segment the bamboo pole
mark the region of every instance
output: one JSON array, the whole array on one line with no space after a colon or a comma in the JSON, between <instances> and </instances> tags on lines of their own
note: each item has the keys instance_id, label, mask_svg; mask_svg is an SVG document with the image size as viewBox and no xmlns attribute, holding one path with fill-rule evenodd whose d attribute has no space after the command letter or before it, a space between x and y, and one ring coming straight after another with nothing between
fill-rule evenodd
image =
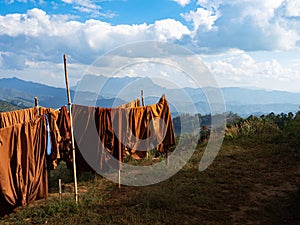
<instances>
[{"instance_id":1,"label":"bamboo pole","mask_svg":"<svg viewBox=\"0 0 300 225\"><path fill-rule=\"evenodd\" d=\"M118 148L119 152L118 150L119 158L119 163L118 167L119 165L118 176L118 187L120 190L121 186L121 169L122 165L121 161L122 155L121 148L122 150L121 145L121 144L119 141ZM119 127L118 130L118 137L121 137L121 132ZM120 114L119 115L120 117Z\"/></svg>"},{"instance_id":2,"label":"bamboo pole","mask_svg":"<svg viewBox=\"0 0 300 225\"><path fill-rule=\"evenodd\" d=\"M145 91L141 90L141 96L142 102L142 106L145 106L144 99L144 92Z\"/></svg>"},{"instance_id":3,"label":"bamboo pole","mask_svg":"<svg viewBox=\"0 0 300 225\"><path fill-rule=\"evenodd\" d=\"M38 116L40 114L39 111L38 98L39 97L34 97L35 105L35 107L38 111Z\"/></svg>"},{"instance_id":4,"label":"bamboo pole","mask_svg":"<svg viewBox=\"0 0 300 225\"><path fill-rule=\"evenodd\" d=\"M145 106L144 97L144 90L141 90L141 94L142 106ZM146 154L146 158L149 159L149 154L147 150Z\"/></svg>"},{"instance_id":5,"label":"bamboo pole","mask_svg":"<svg viewBox=\"0 0 300 225\"><path fill-rule=\"evenodd\" d=\"M121 171L119 168L118 175L118 188L121 188Z\"/></svg>"},{"instance_id":6,"label":"bamboo pole","mask_svg":"<svg viewBox=\"0 0 300 225\"><path fill-rule=\"evenodd\" d=\"M34 97L35 103L35 107L38 107L38 97Z\"/></svg>"},{"instance_id":7,"label":"bamboo pole","mask_svg":"<svg viewBox=\"0 0 300 225\"><path fill-rule=\"evenodd\" d=\"M64 61L64 65L65 77L66 85L68 100L68 105L70 117L71 131L71 141L72 147L73 161L73 165L74 183L74 192L76 204L78 203L78 192L77 183L76 166L75 149L74 135L73 126L72 114L71 99L69 86L68 81L68 75L66 59L66 55L64 53L63 57Z\"/></svg>"},{"instance_id":8,"label":"bamboo pole","mask_svg":"<svg viewBox=\"0 0 300 225\"><path fill-rule=\"evenodd\" d=\"M62 188L61 179L57 180L60 182L58 182L59 186L59 200L61 203L62 199Z\"/></svg>"}]
</instances>

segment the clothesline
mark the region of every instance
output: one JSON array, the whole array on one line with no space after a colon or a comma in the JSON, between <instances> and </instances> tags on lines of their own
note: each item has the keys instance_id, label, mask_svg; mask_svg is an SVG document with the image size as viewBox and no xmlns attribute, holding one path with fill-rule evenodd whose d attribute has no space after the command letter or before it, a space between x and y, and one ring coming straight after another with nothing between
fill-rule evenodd
<instances>
[{"instance_id":1,"label":"clothesline","mask_svg":"<svg viewBox=\"0 0 300 225\"><path fill-rule=\"evenodd\" d=\"M175 144L175 138L172 120L168 103L164 94L156 105L145 106L143 89L141 93L142 107L139 98L115 108L106 108L82 106L71 103L70 92L68 81L68 74L66 62L66 55L64 55L64 63L65 77L68 100L68 111L65 105L56 110L49 108L39 107L37 98L35 96L35 107L11 112L0 113L0 216L10 213L15 207L28 204L37 199L48 198L48 170L55 170L61 160L66 161L69 168L73 168L75 197L76 203L78 202L76 161L81 160L91 165L95 171L104 170L105 166L119 169L119 187L121 176L120 178L121 163L124 158L125 152L131 154L134 158L139 159L144 157L147 146L141 145L139 140L148 140L156 141L156 145L159 150L167 152L169 147ZM92 126L97 127L94 139L90 142L85 142L91 138L85 134L83 127ZM81 156L91 152L96 162L87 161ZM165 126L153 123L157 117L164 121ZM88 150L81 146L93 146Z\"/></svg>"},{"instance_id":2,"label":"clothesline","mask_svg":"<svg viewBox=\"0 0 300 225\"><path fill-rule=\"evenodd\" d=\"M37 199L47 198L48 192L48 177L46 167L46 158L47 132L45 124L46 118L38 115L38 111L35 107L30 109L21 110L5 113L0 113L1 128L0 131L0 184L0 216L10 213L14 208L21 205L25 205Z\"/></svg>"},{"instance_id":3,"label":"clothesline","mask_svg":"<svg viewBox=\"0 0 300 225\"><path fill-rule=\"evenodd\" d=\"M0 113L0 132L1 136L0 155L0 205L2 206L0 210L0 215L20 205L25 205L36 199L43 198L47 198L48 190L48 184L46 178L47 171L50 169L55 169L60 161L66 161L70 169L73 162L70 143L71 137L70 129L71 125L68 111L64 105L58 110L40 107L35 107L28 109L17 110L12 112ZM142 148L134 144L133 138L130 142L124 142L124 137L129 137L128 132L132 129L132 135L140 139L145 139L149 136L150 126L149 122L154 115L160 115L170 127L170 132L171 138L168 143L164 142L165 146L170 145L175 143L175 138L173 130L173 126L168 104L164 95L158 103L148 106L140 106L139 98L118 108L108 108L81 106L73 104L73 110L75 134L76 138L75 143L81 148L76 148L76 161L85 159L80 156L89 152L81 146L97 146L100 142L106 148L99 152L99 148L95 148L94 152L96 161L98 166L109 165L117 169L121 169L120 164L115 165L110 163L114 160L117 162L122 162L125 151L137 158L142 158L145 152L140 152L135 150ZM92 126L91 122L94 122L93 126L97 126L96 141L89 143L89 139L81 126L83 124ZM39 172L43 174L35 177L29 177L28 168L36 168L37 165L41 166ZM47 157L47 141L50 142L48 136L51 140L51 152ZM121 128L116 130L116 126L112 125L118 120ZM34 160L26 158L37 154L38 158ZM50 130L50 136L47 132L46 123L47 119ZM37 188L35 190L29 189L33 186ZM116 136L116 132L120 132L120 136ZM15 156L11 158L7 152ZM113 134L110 138L106 135ZM82 112L89 112L87 115ZM104 169L99 167L98 170Z\"/></svg>"}]
</instances>

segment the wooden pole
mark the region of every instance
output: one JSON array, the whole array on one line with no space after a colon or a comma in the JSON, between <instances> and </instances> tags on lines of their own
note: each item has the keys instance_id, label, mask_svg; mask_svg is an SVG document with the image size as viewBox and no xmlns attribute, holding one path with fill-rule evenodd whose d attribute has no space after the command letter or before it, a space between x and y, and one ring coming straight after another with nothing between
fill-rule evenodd
<instances>
[{"instance_id":1,"label":"wooden pole","mask_svg":"<svg viewBox=\"0 0 300 225\"><path fill-rule=\"evenodd\" d=\"M62 199L62 190L61 179L58 180L59 182L58 181L59 185L59 200L61 203Z\"/></svg>"},{"instance_id":2,"label":"wooden pole","mask_svg":"<svg viewBox=\"0 0 300 225\"><path fill-rule=\"evenodd\" d=\"M38 107L38 97L34 97L35 103L35 107Z\"/></svg>"},{"instance_id":3,"label":"wooden pole","mask_svg":"<svg viewBox=\"0 0 300 225\"><path fill-rule=\"evenodd\" d=\"M144 90L141 90L141 94L142 106L145 106L144 97ZM147 150L146 154L146 158L149 159L149 155Z\"/></svg>"},{"instance_id":4,"label":"wooden pole","mask_svg":"<svg viewBox=\"0 0 300 225\"><path fill-rule=\"evenodd\" d=\"M39 111L38 101L38 97L34 97L35 104L35 108L36 107L38 111L38 116L40 114Z\"/></svg>"},{"instance_id":5,"label":"wooden pole","mask_svg":"<svg viewBox=\"0 0 300 225\"><path fill-rule=\"evenodd\" d=\"M119 168L118 175L118 188L121 188L121 171Z\"/></svg>"},{"instance_id":6,"label":"wooden pole","mask_svg":"<svg viewBox=\"0 0 300 225\"><path fill-rule=\"evenodd\" d=\"M119 141L118 146L119 153L118 151L119 155L119 163L118 167L119 165L118 176L118 187L120 190L121 186L121 168L122 164L121 160L122 156L121 148L122 150L121 145L122 145ZM121 130L119 126L118 131L118 137L121 137ZM120 117L120 113L118 116Z\"/></svg>"},{"instance_id":7,"label":"wooden pole","mask_svg":"<svg viewBox=\"0 0 300 225\"><path fill-rule=\"evenodd\" d=\"M69 86L68 81L68 75L66 59L66 55L64 53L63 57L64 61L64 65L65 77L66 85L68 100L68 105L70 118L71 130L71 141L72 147L73 161L73 165L74 183L74 192L76 204L78 203L78 192L77 183L76 166L75 149L74 135L73 126L72 114L71 99Z\"/></svg>"},{"instance_id":8,"label":"wooden pole","mask_svg":"<svg viewBox=\"0 0 300 225\"><path fill-rule=\"evenodd\" d=\"M141 96L142 102L142 106L145 106L144 99L144 92L145 91L141 90Z\"/></svg>"}]
</instances>

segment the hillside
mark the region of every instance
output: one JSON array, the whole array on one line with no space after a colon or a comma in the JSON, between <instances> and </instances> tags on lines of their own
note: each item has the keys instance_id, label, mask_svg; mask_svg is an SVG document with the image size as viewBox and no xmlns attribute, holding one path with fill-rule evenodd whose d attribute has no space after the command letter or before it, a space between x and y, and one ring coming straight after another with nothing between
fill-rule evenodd
<instances>
[{"instance_id":1,"label":"hillside","mask_svg":"<svg viewBox=\"0 0 300 225\"><path fill-rule=\"evenodd\" d=\"M4 101L0 101L0 112L7 112L17 110L22 108L22 107L15 105L12 104Z\"/></svg>"},{"instance_id":2,"label":"hillside","mask_svg":"<svg viewBox=\"0 0 300 225\"><path fill-rule=\"evenodd\" d=\"M67 103L65 90L61 88L57 88L41 84L28 81L24 81L20 79L16 78L5 78L0 80L0 100L11 102L15 104L24 106L25 107L32 107L34 104L34 97L38 97L40 106L55 108L57 108Z\"/></svg>"}]
</instances>

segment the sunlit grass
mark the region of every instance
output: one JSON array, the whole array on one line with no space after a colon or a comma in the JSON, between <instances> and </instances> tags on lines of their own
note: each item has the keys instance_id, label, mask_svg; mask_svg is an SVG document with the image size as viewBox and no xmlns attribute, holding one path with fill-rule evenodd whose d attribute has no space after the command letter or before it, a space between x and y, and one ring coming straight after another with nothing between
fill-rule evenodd
<instances>
[{"instance_id":1,"label":"sunlit grass","mask_svg":"<svg viewBox=\"0 0 300 225\"><path fill-rule=\"evenodd\" d=\"M212 164L204 172L199 172L198 167L205 148L205 143L198 145L194 155L184 167L176 174L167 180L154 185L139 187L122 186L120 190L117 185L99 176L88 173L79 176L79 204L76 205L72 191L72 176L71 172L62 167L50 175L50 184L56 186L50 188L54 196L39 204L22 208L8 217L0 219L0 224L133 224L241 224L252 223L273 224L275 220L280 222L296 220L292 210L296 203L292 200L299 198L298 190L300 186L299 173L299 155L292 149L285 146L271 143L256 143L254 139L250 140L225 140L220 152ZM63 199L60 203L57 193L57 181L60 177L65 185L65 193L63 193ZM136 163L147 165L151 162L151 156L143 161L138 162L130 161Z\"/></svg>"}]
</instances>

